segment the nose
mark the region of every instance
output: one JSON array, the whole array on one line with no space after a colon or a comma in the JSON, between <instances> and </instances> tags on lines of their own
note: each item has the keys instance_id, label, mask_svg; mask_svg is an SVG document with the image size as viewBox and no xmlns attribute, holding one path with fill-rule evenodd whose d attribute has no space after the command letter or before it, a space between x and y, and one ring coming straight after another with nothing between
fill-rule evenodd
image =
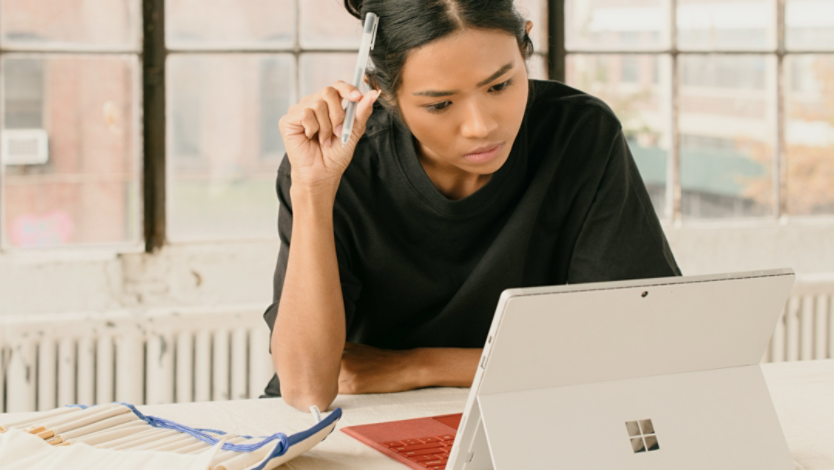
<instances>
[{"instance_id":1,"label":"nose","mask_svg":"<svg viewBox=\"0 0 834 470\"><path fill-rule=\"evenodd\" d=\"M461 133L463 137L471 139L484 139L490 135L498 126L498 122L492 116L485 107L476 102L472 102L467 106L464 120L461 126Z\"/></svg>"}]
</instances>

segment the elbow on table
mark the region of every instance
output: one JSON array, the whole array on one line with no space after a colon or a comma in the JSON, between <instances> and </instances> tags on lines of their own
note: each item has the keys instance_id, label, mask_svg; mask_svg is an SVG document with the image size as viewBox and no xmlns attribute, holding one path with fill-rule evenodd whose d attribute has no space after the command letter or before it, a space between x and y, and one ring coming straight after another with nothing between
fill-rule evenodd
<instances>
[{"instance_id":1,"label":"elbow on table","mask_svg":"<svg viewBox=\"0 0 834 470\"><path fill-rule=\"evenodd\" d=\"M338 382L331 387L323 387L319 388L286 386L281 382L281 395L285 403L300 411L309 412L312 405L316 406L322 411L327 410L335 399L338 392Z\"/></svg>"}]
</instances>

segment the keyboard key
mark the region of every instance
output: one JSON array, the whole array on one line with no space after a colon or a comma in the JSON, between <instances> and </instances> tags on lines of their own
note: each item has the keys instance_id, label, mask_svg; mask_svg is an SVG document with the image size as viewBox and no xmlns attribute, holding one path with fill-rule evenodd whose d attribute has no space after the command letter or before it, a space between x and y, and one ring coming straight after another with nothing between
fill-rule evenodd
<instances>
[{"instance_id":1,"label":"keyboard key","mask_svg":"<svg viewBox=\"0 0 834 470\"><path fill-rule=\"evenodd\" d=\"M399 454L403 456L408 457L416 455L432 455L438 452L436 448L432 448L430 449L426 449L406 451L400 451Z\"/></svg>"},{"instance_id":2,"label":"keyboard key","mask_svg":"<svg viewBox=\"0 0 834 470\"><path fill-rule=\"evenodd\" d=\"M411 456L407 458L410 460L416 462L421 462L425 461L436 460L436 457L432 455L419 455L415 456Z\"/></svg>"},{"instance_id":3,"label":"keyboard key","mask_svg":"<svg viewBox=\"0 0 834 470\"><path fill-rule=\"evenodd\" d=\"M428 437L426 438L420 439L428 443L433 442L437 442L442 441L442 439L435 437Z\"/></svg>"},{"instance_id":4,"label":"keyboard key","mask_svg":"<svg viewBox=\"0 0 834 470\"><path fill-rule=\"evenodd\" d=\"M425 449L433 449L444 448L443 444L439 442L431 442L433 443L416 444L399 447L392 448L398 452Z\"/></svg>"},{"instance_id":5,"label":"keyboard key","mask_svg":"<svg viewBox=\"0 0 834 470\"><path fill-rule=\"evenodd\" d=\"M400 441L390 441L392 442L388 442L382 443L382 445L390 448L393 447L402 446L405 444Z\"/></svg>"}]
</instances>

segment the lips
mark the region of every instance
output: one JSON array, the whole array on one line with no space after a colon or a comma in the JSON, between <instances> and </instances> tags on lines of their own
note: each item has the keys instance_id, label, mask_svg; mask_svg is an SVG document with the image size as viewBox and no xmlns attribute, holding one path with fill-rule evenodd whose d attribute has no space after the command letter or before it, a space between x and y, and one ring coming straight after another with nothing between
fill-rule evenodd
<instances>
[{"instance_id":1,"label":"lips","mask_svg":"<svg viewBox=\"0 0 834 470\"><path fill-rule=\"evenodd\" d=\"M500 143L490 144L473 149L470 153L464 155L464 158L470 162L475 163L484 163L489 161L496 157L504 146L503 142Z\"/></svg>"}]
</instances>

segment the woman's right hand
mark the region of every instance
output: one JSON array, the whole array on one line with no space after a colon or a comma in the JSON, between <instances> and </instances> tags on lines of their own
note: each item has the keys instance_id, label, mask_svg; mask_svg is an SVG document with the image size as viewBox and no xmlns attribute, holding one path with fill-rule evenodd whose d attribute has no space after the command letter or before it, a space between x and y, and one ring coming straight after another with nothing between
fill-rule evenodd
<instances>
[{"instance_id":1,"label":"woman's right hand","mask_svg":"<svg viewBox=\"0 0 834 470\"><path fill-rule=\"evenodd\" d=\"M332 85L304 98L297 104L290 107L287 114L280 119L279 126L292 168L293 185L305 185L311 187L326 185L336 188L353 155L358 140L364 134L366 123L373 110L373 104L380 94L375 90L371 90L363 96L358 89L342 81L338 81ZM357 102L355 117L351 138L343 148L341 142L341 133L346 111L341 107L342 99Z\"/></svg>"}]
</instances>

